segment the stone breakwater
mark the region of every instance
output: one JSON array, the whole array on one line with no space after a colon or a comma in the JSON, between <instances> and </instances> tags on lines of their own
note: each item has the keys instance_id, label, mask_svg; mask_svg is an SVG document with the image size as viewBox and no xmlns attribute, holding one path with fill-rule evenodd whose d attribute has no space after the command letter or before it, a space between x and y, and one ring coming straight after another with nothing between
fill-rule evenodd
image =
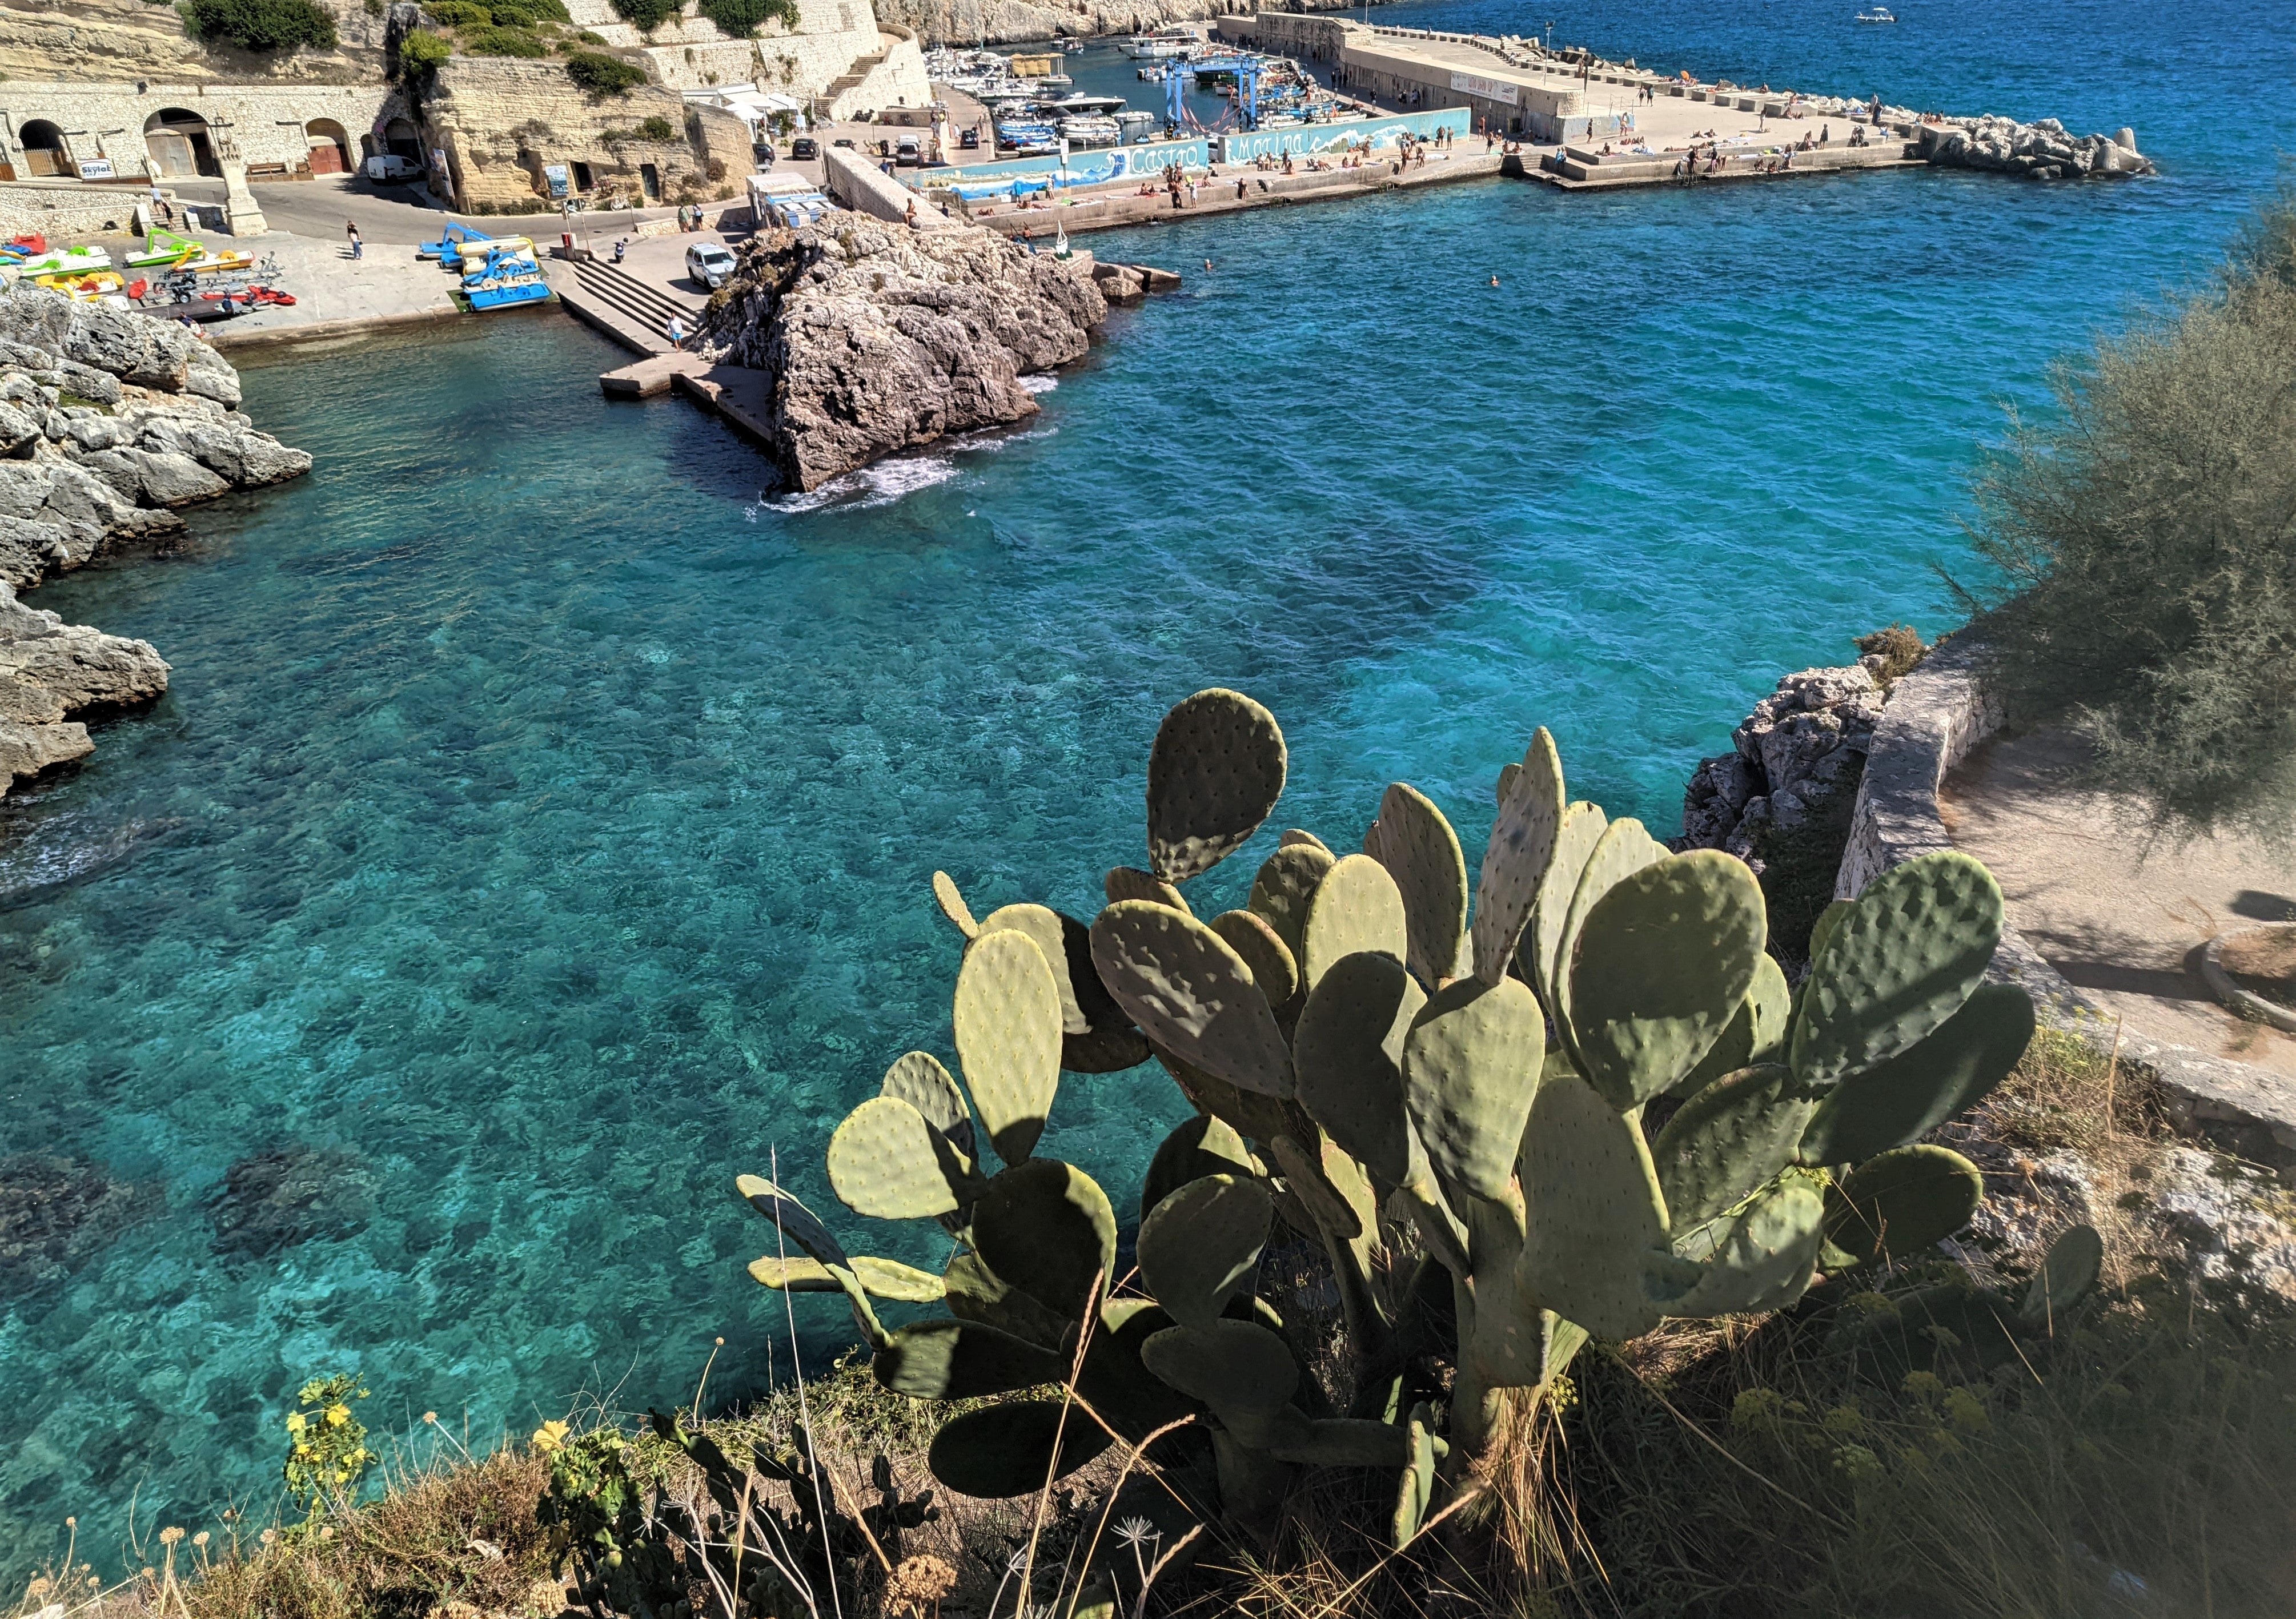
<instances>
[{"instance_id":1,"label":"stone breakwater","mask_svg":"<svg viewBox=\"0 0 2296 1619\"><path fill-rule=\"evenodd\" d=\"M1040 408L1022 378L1080 360L1110 306L1085 264L1029 252L982 227L916 231L840 210L803 229L767 231L742 247L735 277L712 298L699 335L713 359L763 372L769 380L761 429L786 484L804 491L891 454L954 434L1021 422Z\"/></svg>"},{"instance_id":2,"label":"stone breakwater","mask_svg":"<svg viewBox=\"0 0 2296 1619\"><path fill-rule=\"evenodd\" d=\"M2156 172L2152 162L2137 152L2134 131L2125 127L2112 135L2071 135L2061 121L2047 118L2028 126L2006 118L1988 115L1971 119L1920 125L1915 141L1919 154L1933 165L2021 175L2040 180L2144 175Z\"/></svg>"},{"instance_id":3,"label":"stone breakwater","mask_svg":"<svg viewBox=\"0 0 2296 1619\"><path fill-rule=\"evenodd\" d=\"M59 615L23 606L16 594L128 543L162 539L184 527L178 509L232 491L282 481L309 470L310 457L258 430L242 411L238 372L185 327L18 284L0 291L0 794L20 781L94 751L84 718L150 702L166 691L169 667L150 644L62 622Z\"/></svg>"}]
</instances>

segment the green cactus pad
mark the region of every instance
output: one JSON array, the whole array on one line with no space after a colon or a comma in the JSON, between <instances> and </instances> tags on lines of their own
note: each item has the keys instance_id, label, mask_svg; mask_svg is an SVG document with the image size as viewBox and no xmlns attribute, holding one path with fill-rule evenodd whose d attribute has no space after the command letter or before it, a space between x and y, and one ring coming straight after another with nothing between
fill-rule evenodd
<instances>
[{"instance_id":1,"label":"green cactus pad","mask_svg":"<svg viewBox=\"0 0 2296 1619\"><path fill-rule=\"evenodd\" d=\"M1511 761L1501 767L1495 787L1495 803L1503 806L1522 773L1524 767L1521 763Z\"/></svg>"},{"instance_id":2,"label":"green cactus pad","mask_svg":"<svg viewBox=\"0 0 2296 1619\"><path fill-rule=\"evenodd\" d=\"M1808 1086L1823 1087L1905 1051L1945 1023L1968 1000L1992 959L2004 926L2003 901L1997 884L1980 863L1955 850L1919 856L1888 871L1866 887L1850 911L1832 928L1804 985L1790 1049L1792 1067Z\"/></svg>"},{"instance_id":3,"label":"green cactus pad","mask_svg":"<svg viewBox=\"0 0 2296 1619\"><path fill-rule=\"evenodd\" d=\"M1405 1043L1406 1105L1431 1167L1448 1194L1456 1190L1485 1198L1502 1197L1513 1170L1545 1058L1545 1021L1529 987L1509 976L1493 985L1479 977L1457 981L1439 991L1418 1013Z\"/></svg>"},{"instance_id":4,"label":"green cactus pad","mask_svg":"<svg viewBox=\"0 0 2296 1619\"><path fill-rule=\"evenodd\" d=\"M972 1120L964 1093L942 1063L931 1053L913 1051L903 1055L888 1068L881 1085L881 1095L907 1103L968 1158L977 1156Z\"/></svg>"},{"instance_id":5,"label":"green cactus pad","mask_svg":"<svg viewBox=\"0 0 2296 1619\"><path fill-rule=\"evenodd\" d=\"M980 922L980 936L986 936L1002 930L1022 932L1037 944L1052 969L1062 1007L1063 1033L1072 1034L1084 1033L1091 1026L1079 1006L1067 966L1067 952L1063 938L1063 923L1069 920L1046 906L1032 904L1016 904L998 908ZM1082 925L1070 923L1080 930Z\"/></svg>"},{"instance_id":6,"label":"green cactus pad","mask_svg":"<svg viewBox=\"0 0 2296 1619\"><path fill-rule=\"evenodd\" d=\"M1408 785L1396 782L1388 788L1364 852L1378 860L1393 879L1403 900L1406 921L1407 963L1426 985L1437 985L1455 975L1468 916L1468 879L1463 852L1456 830L1432 801Z\"/></svg>"},{"instance_id":7,"label":"green cactus pad","mask_svg":"<svg viewBox=\"0 0 2296 1619\"><path fill-rule=\"evenodd\" d=\"M1311 992L1324 972L1342 957L1362 951L1381 951L1404 961L1409 948L1403 896L1385 868L1369 856L1356 854L1341 858L1325 875L1310 901L1299 957L1303 982Z\"/></svg>"},{"instance_id":8,"label":"green cactus pad","mask_svg":"<svg viewBox=\"0 0 2296 1619\"><path fill-rule=\"evenodd\" d=\"M1595 847L1608 829L1609 820L1599 805L1582 801L1568 805L1560 820L1552 855L1538 887L1531 914L1518 947L1518 960L1524 975L1551 1013L1555 1004L1557 961L1572 898Z\"/></svg>"},{"instance_id":9,"label":"green cactus pad","mask_svg":"<svg viewBox=\"0 0 2296 1619\"><path fill-rule=\"evenodd\" d=\"M1814 962L1822 953L1835 928L1854 909L1855 902L1838 898L1829 902L1812 926L1808 944L1808 959Z\"/></svg>"},{"instance_id":10,"label":"green cactus pad","mask_svg":"<svg viewBox=\"0 0 2296 1619\"><path fill-rule=\"evenodd\" d=\"M1092 1337L1078 1378L1078 1393L1128 1442L1138 1443L1157 1429L1190 1415L1193 1406L1186 1398L1148 1371L1140 1358L1140 1348L1148 1337L1174 1325L1169 1315L1151 1299L1123 1298L1108 1300L1103 1306L1100 1329Z\"/></svg>"},{"instance_id":11,"label":"green cactus pad","mask_svg":"<svg viewBox=\"0 0 2296 1619\"><path fill-rule=\"evenodd\" d=\"M1250 1176L1258 1173L1251 1153L1239 1133L1228 1124L1215 1116L1198 1115L1177 1126L1160 1142L1145 1173L1141 1198L1141 1214L1144 1220L1164 1198L1181 1187L1209 1175L1226 1174Z\"/></svg>"},{"instance_id":12,"label":"green cactus pad","mask_svg":"<svg viewBox=\"0 0 2296 1619\"><path fill-rule=\"evenodd\" d=\"M1010 1401L961 1414L943 1424L931 1442L927 1462L936 1481L953 1492L978 1499L1003 1499L1037 1493L1050 1479L1064 1476L1100 1455L1112 1443L1105 1431L1078 1410L1064 1410L1059 1400Z\"/></svg>"},{"instance_id":13,"label":"green cactus pad","mask_svg":"<svg viewBox=\"0 0 2296 1619\"><path fill-rule=\"evenodd\" d=\"M972 1232L976 1251L995 1276L1022 1290L1048 1309L1074 1321L1096 1304L1095 1283L1103 1293L1115 1283L1116 1223L1109 1200L1097 1183L1078 1168L1058 1160L1031 1159L1009 1168L991 1179L974 1207Z\"/></svg>"},{"instance_id":14,"label":"green cactus pad","mask_svg":"<svg viewBox=\"0 0 2296 1619\"><path fill-rule=\"evenodd\" d=\"M953 879L946 871L935 871L931 879L936 903L947 919L969 940L977 935L979 927Z\"/></svg>"},{"instance_id":15,"label":"green cactus pad","mask_svg":"<svg viewBox=\"0 0 2296 1619\"><path fill-rule=\"evenodd\" d=\"M1345 1244L1376 1233L1378 1204L1357 1164L1325 1137L1306 1146L1286 1134L1272 1138L1268 1149L1290 1190L1301 1201L1319 1231Z\"/></svg>"},{"instance_id":16,"label":"green cactus pad","mask_svg":"<svg viewBox=\"0 0 2296 1619\"><path fill-rule=\"evenodd\" d=\"M1646 1280L1669 1256L1669 1214L1636 1120L1616 1110L1582 1079L1551 1075L1538 1086L1522 1141L1521 1173L1527 1233L1518 1269L1524 1289L1540 1304L1602 1338L1628 1338L1648 1329L1660 1319Z\"/></svg>"},{"instance_id":17,"label":"green cactus pad","mask_svg":"<svg viewBox=\"0 0 2296 1619\"><path fill-rule=\"evenodd\" d=\"M1427 996L1401 962L1383 953L1365 952L1342 958L1324 974L1301 1011L1293 1039L1299 1103L1319 1125L1384 1184L1399 1185L1409 1176L1410 1127L1405 1106L1402 1060L1406 1039Z\"/></svg>"},{"instance_id":18,"label":"green cactus pad","mask_svg":"<svg viewBox=\"0 0 2296 1619\"><path fill-rule=\"evenodd\" d=\"M1008 1165L1026 1160L1040 1135L1057 1089L1062 1034L1061 1002L1054 970L1035 942L1022 932L1005 930L980 936L966 951L955 990L953 1014L955 1042L966 1083L998 1155Z\"/></svg>"},{"instance_id":19,"label":"green cactus pad","mask_svg":"<svg viewBox=\"0 0 2296 1619\"><path fill-rule=\"evenodd\" d=\"M1150 872L1127 867L1116 867L1108 871L1103 881L1104 897L1111 904L1125 900L1139 900L1162 904L1185 913L1192 913L1192 910L1177 887Z\"/></svg>"},{"instance_id":20,"label":"green cactus pad","mask_svg":"<svg viewBox=\"0 0 2296 1619\"><path fill-rule=\"evenodd\" d=\"M849 1256L837 1239L806 1205L768 1179L745 1174L736 1178L737 1193L778 1228L783 1238L823 1266L846 1295L857 1321L873 1344L882 1341L884 1332Z\"/></svg>"},{"instance_id":21,"label":"green cactus pad","mask_svg":"<svg viewBox=\"0 0 2296 1619\"><path fill-rule=\"evenodd\" d=\"M1865 1162L1844 1179L1827 1197L1824 1238L1862 1263L1916 1255L1964 1228L1983 1199L1982 1174L1965 1157L1945 1148L1924 1144L1897 1149Z\"/></svg>"},{"instance_id":22,"label":"green cactus pad","mask_svg":"<svg viewBox=\"0 0 2296 1619\"><path fill-rule=\"evenodd\" d=\"M1672 1223L1677 1232L1715 1217L1742 1199L1794 1160L1795 1149L1817 1104L1801 1093L1789 1069L1780 1064L1743 1069L1699 1091L1677 1110L1652 1144L1651 1152Z\"/></svg>"},{"instance_id":23,"label":"green cactus pad","mask_svg":"<svg viewBox=\"0 0 2296 1619\"><path fill-rule=\"evenodd\" d=\"M1697 1317L1750 1313L1783 1308L1799 1299L1809 1283L1823 1236L1824 1201L1814 1182L1796 1173L1775 1183L1733 1216L1704 1222L1676 1245L1678 1255L1697 1260L1703 1272L1693 1285L1663 1304L1668 1314Z\"/></svg>"},{"instance_id":24,"label":"green cactus pad","mask_svg":"<svg viewBox=\"0 0 2296 1619\"><path fill-rule=\"evenodd\" d=\"M1272 1010L1281 1015L1292 1004L1301 987L1298 965L1288 946L1262 917L1248 910L1232 910L1215 916L1209 925L1244 961L1254 981Z\"/></svg>"},{"instance_id":25,"label":"green cactus pad","mask_svg":"<svg viewBox=\"0 0 2296 1619\"><path fill-rule=\"evenodd\" d=\"M1318 844L1292 844L1279 847L1259 868L1250 893L1247 907L1267 921L1298 961L1303 949L1307 918L1312 896L1337 860L1331 851Z\"/></svg>"},{"instance_id":26,"label":"green cactus pad","mask_svg":"<svg viewBox=\"0 0 2296 1619\"><path fill-rule=\"evenodd\" d=\"M2082 1222L2068 1228L2051 1244L2017 1312L2025 1324L2037 1330L2052 1330L2057 1319L2074 1305L2096 1283L2104 1254L2101 1238L2095 1227Z\"/></svg>"},{"instance_id":27,"label":"green cactus pad","mask_svg":"<svg viewBox=\"0 0 2296 1619\"><path fill-rule=\"evenodd\" d=\"M1285 830L1280 836L1279 847L1303 846L1323 850L1327 854L1332 853L1323 840L1311 831L1302 829L1294 828Z\"/></svg>"},{"instance_id":28,"label":"green cactus pad","mask_svg":"<svg viewBox=\"0 0 2296 1619\"><path fill-rule=\"evenodd\" d=\"M1150 754L1147 776L1148 842L1152 870L1168 881L1182 882L1210 869L1249 839L1272 810L1284 788L1286 748L1275 717L1258 702L1236 691L1216 688L1196 693L1171 708L1160 726Z\"/></svg>"},{"instance_id":29,"label":"green cactus pad","mask_svg":"<svg viewBox=\"0 0 2296 1619\"><path fill-rule=\"evenodd\" d=\"M1177 1323L1203 1329L1218 1318L1232 1296L1256 1269L1274 1218L1273 1199L1256 1179L1221 1174L1194 1180L1167 1196L1141 1224L1137 1239L1138 1263L1144 1284Z\"/></svg>"},{"instance_id":30,"label":"green cactus pad","mask_svg":"<svg viewBox=\"0 0 2296 1619\"><path fill-rule=\"evenodd\" d=\"M2031 1040L2035 1015L2028 992L2013 985L1980 985L1960 1010L1925 1039L1893 1058L1847 1075L1827 1093L1804 1135L1800 1159L1809 1165L1854 1164L1916 1141L1984 1097L2013 1068Z\"/></svg>"},{"instance_id":31,"label":"green cactus pad","mask_svg":"<svg viewBox=\"0 0 2296 1619\"><path fill-rule=\"evenodd\" d=\"M1289 1051L1266 998L1257 987L1247 962L1218 934L1194 919L1150 903L1126 900L1107 906L1091 926L1092 953L1100 975L1114 997L1154 1045L1241 1089L1275 1098L1288 1097L1293 1089Z\"/></svg>"},{"instance_id":32,"label":"green cactus pad","mask_svg":"<svg viewBox=\"0 0 2296 1619\"><path fill-rule=\"evenodd\" d=\"M1749 994L1766 938L1765 904L1759 886L1745 864L1719 851L1703 850L1660 860L1622 878L1587 912L1578 934L1564 1002L1578 1066L1589 1083L1617 1109L1636 1107L1680 1083L1723 1034Z\"/></svg>"},{"instance_id":33,"label":"green cactus pad","mask_svg":"<svg viewBox=\"0 0 2296 1619\"><path fill-rule=\"evenodd\" d=\"M1241 1089L1202 1071L1169 1052L1159 1051L1156 1055L1185 1097L1198 1108L1226 1124L1246 1140L1264 1143L1276 1136L1301 1127L1302 1116L1292 1103Z\"/></svg>"},{"instance_id":34,"label":"green cactus pad","mask_svg":"<svg viewBox=\"0 0 2296 1619\"><path fill-rule=\"evenodd\" d=\"M1756 962L1753 980L1746 997L1722 1034L1690 1073L1669 1092L1677 1098L1692 1097L1715 1080L1744 1068L1783 1060L1783 1044L1792 1019L1792 992L1777 962L1766 950Z\"/></svg>"},{"instance_id":35,"label":"green cactus pad","mask_svg":"<svg viewBox=\"0 0 2296 1619\"><path fill-rule=\"evenodd\" d=\"M908 1102L881 1095L865 1101L840 1124L832 1138L827 1153L827 1172L832 1190L853 1212L882 1219L927 1218L957 1212L980 1196L985 1184L971 1161Z\"/></svg>"},{"instance_id":36,"label":"green cactus pad","mask_svg":"<svg viewBox=\"0 0 2296 1619\"><path fill-rule=\"evenodd\" d=\"M898 1330L875 1350L872 1366L878 1383L894 1392L922 1399L962 1399L1014 1392L1064 1380L1070 1369L1058 1353L974 1321L940 1320L916 1323Z\"/></svg>"},{"instance_id":37,"label":"green cactus pad","mask_svg":"<svg viewBox=\"0 0 2296 1619\"><path fill-rule=\"evenodd\" d=\"M1256 1323L1222 1319L1203 1329L1173 1327L1149 1336L1141 1346L1141 1358L1150 1371L1183 1394L1222 1410L1271 1416L1290 1402L1299 1384L1300 1370L1288 1346L1275 1333Z\"/></svg>"},{"instance_id":38,"label":"green cactus pad","mask_svg":"<svg viewBox=\"0 0 2296 1619\"><path fill-rule=\"evenodd\" d=\"M851 1256L851 1269L865 1291L874 1297L906 1303L937 1303L946 1296L942 1279L898 1263L872 1255ZM841 1284L819 1262L800 1255L785 1259L773 1255L752 1261L747 1268L753 1280L768 1288L795 1292L840 1291Z\"/></svg>"},{"instance_id":39,"label":"green cactus pad","mask_svg":"<svg viewBox=\"0 0 2296 1619\"><path fill-rule=\"evenodd\" d=\"M942 1278L947 1305L953 1315L979 1321L1048 1349L1060 1345L1072 1323L996 1276L975 1254L959 1251L950 1257Z\"/></svg>"},{"instance_id":40,"label":"green cactus pad","mask_svg":"<svg viewBox=\"0 0 2296 1619\"><path fill-rule=\"evenodd\" d=\"M1666 858L1669 852L1650 837L1641 822L1629 817L1609 822L1596 840L1571 894L1557 949L1551 984L1556 998L1553 1010L1566 1049L1584 1073L1585 1065L1578 1060L1570 1016L1578 937L1595 906L1621 880Z\"/></svg>"},{"instance_id":41,"label":"green cactus pad","mask_svg":"<svg viewBox=\"0 0 2296 1619\"><path fill-rule=\"evenodd\" d=\"M1562 769L1550 732L1540 727L1500 803L1481 863L1475 897L1472 948L1475 975L1488 984L1496 984L1506 975L1551 863L1566 806Z\"/></svg>"},{"instance_id":42,"label":"green cactus pad","mask_svg":"<svg viewBox=\"0 0 2296 1619\"><path fill-rule=\"evenodd\" d=\"M1410 1460L1412 1440L1406 1429L1386 1422L1360 1419L1334 1418L1309 1420L1304 1435L1270 1448L1278 1459L1308 1467L1398 1468Z\"/></svg>"},{"instance_id":43,"label":"green cactus pad","mask_svg":"<svg viewBox=\"0 0 2296 1619\"><path fill-rule=\"evenodd\" d=\"M1435 1495L1438 1460L1432 1409L1423 1402L1413 1406L1405 1429L1408 1448L1398 1482L1397 1500L1391 1520L1391 1546L1399 1552L1415 1539L1425 1521Z\"/></svg>"}]
</instances>

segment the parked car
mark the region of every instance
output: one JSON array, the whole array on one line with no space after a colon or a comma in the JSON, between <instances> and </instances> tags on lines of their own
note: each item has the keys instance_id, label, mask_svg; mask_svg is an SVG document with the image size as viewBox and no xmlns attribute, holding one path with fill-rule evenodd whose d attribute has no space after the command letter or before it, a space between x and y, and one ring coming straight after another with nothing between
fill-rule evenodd
<instances>
[{"instance_id":1,"label":"parked car","mask_svg":"<svg viewBox=\"0 0 2296 1619\"><path fill-rule=\"evenodd\" d=\"M372 181L386 183L403 183L421 178L422 171L421 166L412 159L395 153L379 153L366 159L361 168L362 176Z\"/></svg>"},{"instance_id":2,"label":"parked car","mask_svg":"<svg viewBox=\"0 0 2296 1619\"><path fill-rule=\"evenodd\" d=\"M712 290L721 288L734 273L736 261L729 250L719 243L703 242L690 246L685 256L686 270L693 281Z\"/></svg>"},{"instance_id":3,"label":"parked car","mask_svg":"<svg viewBox=\"0 0 2296 1619\"><path fill-rule=\"evenodd\" d=\"M833 141L832 144L836 147L849 150L857 150L857 143L854 139L848 137L841 137Z\"/></svg>"},{"instance_id":4,"label":"parked car","mask_svg":"<svg viewBox=\"0 0 2296 1619\"><path fill-rule=\"evenodd\" d=\"M980 144L980 136L978 129L967 128L959 133L959 147L967 150L977 150Z\"/></svg>"},{"instance_id":5,"label":"parked car","mask_svg":"<svg viewBox=\"0 0 2296 1619\"><path fill-rule=\"evenodd\" d=\"M916 135L903 135L897 141L894 153L897 163L904 167L921 167L923 161L922 143Z\"/></svg>"},{"instance_id":6,"label":"parked car","mask_svg":"<svg viewBox=\"0 0 2296 1619\"><path fill-rule=\"evenodd\" d=\"M812 136L798 137L791 144L790 154L793 160L809 160L817 158L819 154L818 143Z\"/></svg>"}]
</instances>

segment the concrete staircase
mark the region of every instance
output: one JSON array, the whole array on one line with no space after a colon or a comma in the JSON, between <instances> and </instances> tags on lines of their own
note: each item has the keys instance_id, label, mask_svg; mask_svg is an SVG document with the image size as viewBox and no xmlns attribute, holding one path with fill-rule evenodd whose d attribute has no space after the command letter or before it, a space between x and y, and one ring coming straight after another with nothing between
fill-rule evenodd
<instances>
[{"instance_id":1,"label":"concrete staircase","mask_svg":"<svg viewBox=\"0 0 2296 1619\"><path fill-rule=\"evenodd\" d=\"M848 70L830 84L817 99L833 105L840 95L861 83L873 69L882 64L890 53L890 46L872 54L859 58L850 64Z\"/></svg>"},{"instance_id":2,"label":"concrete staircase","mask_svg":"<svg viewBox=\"0 0 2296 1619\"><path fill-rule=\"evenodd\" d=\"M574 259L570 283L562 277L557 290L570 311L606 336L643 356L670 353L666 324L673 315L681 319L690 331L697 323L701 304L683 300L662 289L649 284L604 261L594 258Z\"/></svg>"}]
</instances>

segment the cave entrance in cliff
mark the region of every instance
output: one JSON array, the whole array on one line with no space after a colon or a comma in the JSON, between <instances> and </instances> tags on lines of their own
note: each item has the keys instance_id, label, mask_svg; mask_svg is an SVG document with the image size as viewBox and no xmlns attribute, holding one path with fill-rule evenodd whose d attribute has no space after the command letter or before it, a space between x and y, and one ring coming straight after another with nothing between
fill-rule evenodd
<instances>
[{"instance_id":1,"label":"cave entrance in cliff","mask_svg":"<svg viewBox=\"0 0 2296 1619\"><path fill-rule=\"evenodd\" d=\"M394 118L387 123L383 131L384 144L389 152L420 164L423 161L423 153L419 134L410 121L402 118Z\"/></svg>"},{"instance_id":2,"label":"cave entrance in cliff","mask_svg":"<svg viewBox=\"0 0 2296 1619\"><path fill-rule=\"evenodd\" d=\"M63 135L60 127L53 122L36 119L28 121L20 127L19 138L23 150L27 177L42 177L69 175L75 172L70 161Z\"/></svg>"},{"instance_id":3,"label":"cave entrance in cliff","mask_svg":"<svg viewBox=\"0 0 2296 1619\"><path fill-rule=\"evenodd\" d=\"M343 126L332 119L316 119L308 121L305 127L308 150L308 163L313 175L347 173L351 168L348 136Z\"/></svg>"},{"instance_id":4,"label":"cave entrance in cliff","mask_svg":"<svg viewBox=\"0 0 2296 1619\"><path fill-rule=\"evenodd\" d=\"M194 111L178 108L166 108L154 114L146 121L144 134L145 147L158 175L164 178L221 176L206 120Z\"/></svg>"}]
</instances>

